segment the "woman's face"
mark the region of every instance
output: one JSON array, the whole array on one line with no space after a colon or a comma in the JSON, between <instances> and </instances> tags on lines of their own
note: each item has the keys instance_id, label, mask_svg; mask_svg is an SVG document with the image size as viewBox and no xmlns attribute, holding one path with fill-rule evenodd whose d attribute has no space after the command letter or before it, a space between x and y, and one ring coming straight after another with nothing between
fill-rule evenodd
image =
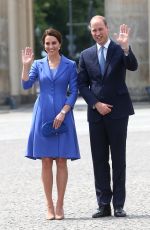
<instances>
[{"instance_id":1,"label":"woman's face","mask_svg":"<svg viewBox=\"0 0 150 230\"><path fill-rule=\"evenodd\" d=\"M48 55L53 56L58 55L59 53L59 52L61 45L57 39L56 37L47 35L45 38L45 42L44 45L45 51L46 51Z\"/></svg>"}]
</instances>

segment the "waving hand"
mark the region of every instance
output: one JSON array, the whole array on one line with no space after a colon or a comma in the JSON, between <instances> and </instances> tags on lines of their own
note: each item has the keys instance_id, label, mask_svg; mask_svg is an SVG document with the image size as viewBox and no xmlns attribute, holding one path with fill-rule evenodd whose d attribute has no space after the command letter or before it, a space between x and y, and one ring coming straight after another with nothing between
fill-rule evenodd
<instances>
[{"instance_id":1,"label":"waving hand","mask_svg":"<svg viewBox=\"0 0 150 230\"><path fill-rule=\"evenodd\" d=\"M23 65L31 65L33 61L34 57L34 55L31 47L26 47L25 50L22 50L22 61Z\"/></svg>"},{"instance_id":2,"label":"waving hand","mask_svg":"<svg viewBox=\"0 0 150 230\"><path fill-rule=\"evenodd\" d=\"M128 25L123 24L121 25L120 26L120 30L119 34L115 34L116 40L119 45L120 45L123 50L128 51L129 47L129 39L130 27L129 29Z\"/></svg>"}]
</instances>

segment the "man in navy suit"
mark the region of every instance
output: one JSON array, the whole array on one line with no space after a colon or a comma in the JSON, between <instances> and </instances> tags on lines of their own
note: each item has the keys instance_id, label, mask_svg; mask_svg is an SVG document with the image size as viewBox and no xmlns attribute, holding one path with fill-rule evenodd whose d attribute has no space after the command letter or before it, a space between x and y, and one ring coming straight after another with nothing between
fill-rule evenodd
<instances>
[{"instance_id":1,"label":"man in navy suit","mask_svg":"<svg viewBox=\"0 0 150 230\"><path fill-rule=\"evenodd\" d=\"M124 24L120 26L119 34L116 34L116 43L109 38L109 29L105 18L98 15L91 19L89 26L92 36L96 43L95 45L81 52L79 63L79 76L78 81L80 93L87 103L88 105L88 116L91 148L95 181L95 187L98 206L98 211L91 217L97 218L111 215L111 208L110 204L112 199L114 211L114 216L119 217L125 217L126 213L123 208L124 206L126 190L125 188L126 172L126 144L128 120L129 116L130 115L134 114L134 110L125 81L126 75L126 70L135 71L138 66L137 61L133 53L129 44L129 36L130 28ZM109 159L110 153L111 151L112 171L112 189L111 186L111 181L110 164Z\"/></svg>"}]
</instances>

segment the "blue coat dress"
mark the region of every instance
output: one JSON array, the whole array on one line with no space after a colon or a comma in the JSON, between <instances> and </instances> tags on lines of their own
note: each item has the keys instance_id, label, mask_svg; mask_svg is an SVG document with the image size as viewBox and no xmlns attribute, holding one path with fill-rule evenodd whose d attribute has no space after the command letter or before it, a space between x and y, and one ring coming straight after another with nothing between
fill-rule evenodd
<instances>
[{"instance_id":1,"label":"blue coat dress","mask_svg":"<svg viewBox=\"0 0 150 230\"><path fill-rule=\"evenodd\" d=\"M43 158L47 157L54 158L64 158L74 160L80 158L80 154L78 144L74 119L73 112L72 110L74 106L77 96L78 91L77 86L77 78L76 65L74 61L68 59L62 55L60 63L56 74L54 78L53 77L50 70L47 55L44 59L35 60L32 65L29 74L29 81L22 81L22 85L24 89L30 89L37 80L39 82L40 92L38 96L34 105L32 122L28 142L26 154L25 156L29 158L34 160ZM61 110L65 104L70 105L72 109L66 114L64 122L67 127L67 132L55 135L48 137L43 136L41 128L45 122L53 121L56 116Z\"/></svg>"}]
</instances>

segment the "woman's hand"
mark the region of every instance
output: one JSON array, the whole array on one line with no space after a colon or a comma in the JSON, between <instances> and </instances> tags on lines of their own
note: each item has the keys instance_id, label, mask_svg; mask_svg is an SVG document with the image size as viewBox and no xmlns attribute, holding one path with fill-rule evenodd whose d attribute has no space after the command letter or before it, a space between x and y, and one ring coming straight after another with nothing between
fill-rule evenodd
<instances>
[{"instance_id":1,"label":"woman's hand","mask_svg":"<svg viewBox=\"0 0 150 230\"><path fill-rule=\"evenodd\" d=\"M31 65L33 61L34 57L34 55L31 47L27 47L23 50L22 51L22 61L23 65Z\"/></svg>"},{"instance_id":2,"label":"woman's hand","mask_svg":"<svg viewBox=\"0 0 150 230\"><path fill-rule=\"evenodd\" d=\"M60 127L65 118L65 114L64 114L60 112L55 118L53 123L53 127L56 129Z\"/></svg>"}]
</instances>

